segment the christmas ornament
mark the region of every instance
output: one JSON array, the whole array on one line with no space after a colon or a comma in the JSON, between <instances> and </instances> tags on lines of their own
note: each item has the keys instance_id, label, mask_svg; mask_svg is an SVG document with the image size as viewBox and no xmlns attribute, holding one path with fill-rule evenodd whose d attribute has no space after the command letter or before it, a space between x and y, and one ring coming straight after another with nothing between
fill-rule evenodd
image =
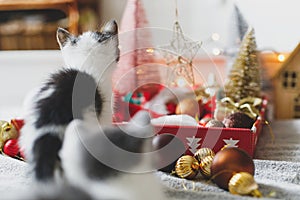
<instances>
[{"instance_id":1,"label":"christmas ornament","mask_svg":"<svg viewBox=\"0 0 300 200\"><path fill-rule=\"evenodd\" d=\"M0 150L2 150L5 142L9 140L10 139L14 139L18 137L18 132L14 125L13 124L6 121L4 121L0 120Z\"/></svg>"},{"instance_id":2,"label":"christmas ornament","mask_svg":"<svg viewBox=\"0 0 300 200\"><path fill-rule=\"evenodd\" d=\"M228 190L228 185L229 181L233 175L234 173L243 172L247 172L251 174L252 175L254 175L254 163L252 159L247 152L239 148L233 147L227 147L229 148L225 148L217 153L216 154L212 162L211 167L211 173L213 182L215 182L220 188Z\"/></svg>"},{"instance_id":3,"label":"christmas ornament","mask_svg":"<svg viewBox=\"0 0 300 200\"><path fill-rule=\"evenodd\" d=\"M258 189L258 185L255 181L253 176L250 174L246 172L241 172L234 174L230 180L228 186L229 192L233 194L244 195L250 195L254 197L262 197L262 195L260 191Z\"/></svg>"},{"instance_id":4,"label":"christmas ornament","mask_svg":"<svg viewBox=\"0 0 300 200\"><path fill-rule=\"evenodd\" d=\"M203 110L202 104L201 101L197 101L197 100L191 98L187 98L180 101L177 105L175 113L178 115L182 114L186 114L191 116L194 117L200 117Z\"/></svg>"},{"instance_id":5,"label":"christmas ornament","mask_svg":"<svg viewBox=\"0 0 300 200\"><path fill-rule=\"evenodd\" d=\"M24 124L24 120L22 119L12 119L11 122L12 126L13 124L14 126L18 132L19 132L21 128L22 128Z\"/></svg>"},{"instance_id":6,"label":"christmas ornament","mask_svg":"<svg viewBox=\"0 0 300 200\"><path fill-rule=\"evenodd\" d=\"M234 102L238 102L242 99L248 97L261 97L261 86L260 75L261 77L258 61L256 49L256 43L254 35L254 29L251 27L249 27L247 32L243 39L240 49L239 53L233 65L229 75L229 79L225 85L225 91L226 97L230 97Z\"/></svg>"},{"instance_id":7,"label":"christmas ornament","mask_svg":"<svg viewBox=\"0 0 300 200\"><path fill-rule=\"evenodd\" d=\"M185 152L186 150L184 145L182 141L177 137L171 134L162 134L154 137L152 141L153 149L156 150L160 150L159 153L159 158L157 158L157 162L156 165L159 166L165 166L161 168L159 167L158 167L160 171L167 172L169 173L175 168L176 162ZM163 148L167 145L169 145L167 149L163 150Z\"/></svg>"},{"instance_id":8,"label":"christmas ornament","mask_svg":"<svg viewBox=\"0 0 300 200\"><path fill-rule=\"evenodd\" d=\"M20 150L18 144L18 140L16 139L9 139L11 140L7 140L4 145L3 150L4 153L9 156L13 157L17 156Z\"/></svg>"},{"instance_id":9,"label":"christmas ornament","mask_svg":"<svg viewBox=\"0 0 300 200\"><path fill-rule=\"evenodd\" d=\"M198 161L199 162L203 161L201 160L208 156L212 156L213 158L215 155L215 154L212 149L208 148L199 148L201 149L197 150L195 154L194 155L194 156Z\"/></svg>"},{"instance_id":10,"label":"christmas ornament","mask_svg":"<svg viewBox=\"0 0 300 200\"><path fill-rule=\"evenodd\" d=\"M212 120L209 120L207 124L206 123L205 127L218 127L225 128L225 126L221 121L214 119L210 119Z\"/></svg>"},{"instance_id":11,"label":"christmas ornament","mask_svg":"<svg viewBox=\"0 0 300 200\"><path fill-rule=\"evenodd\" d=\"M211 176L211 165L214 158L215 157L211 155L207 155L209 156L204 157L201 161L199 165L199 170L201 174L202 174L204 178L209 179Z\"/></svg>"},{"instance_id":12,"label":"christmas ornament","mask_svg":"<svg viewBox=\"0 0 300 200\"><path fill-rule=\"evenodd\" d=\"M21 154L20 150L19 149L18 142L19 132L22 127L24 124L24 120L16 119L12 119L10 123L5 121L0 121L0 148L1 146L0 152L2 152L7 155L15 158L18 156L19 152L20 154L23 158L18 157L18 158L22 160L24 158Z\"/></svg>"},{"instance_id":13,"label":"christmas ornament","mask_svg":"<svg viewBox=\"0 0 300 200\"><path fill-rule=\"evenodd\" d=\"M199 162L192 156L188 155L184 155L178 159L176 163L175 170L176 173L179 177L188 179L192 179L198 174L199 168Z\"/></svg>"},{"instance_id":14,"label":"christmas ornament","mask_svg":"<svg viewBox=\"0 0 300 200\"><path fill-rule=\"evenodd\" d=\"M166 61L166 63L171 69L169 74L168 81L171 86L184 86L188 85L193 86L195 82L193 70L193 60L201 46L202 42L197 42L191 41L185 38L183 31L178 20L178 14L177 1L176 4L176 8L175 13L176 19L173 28L173 36L169 46L160 48L160 51L164 57Z\"/></svg>"},{"instance_id":15,"label":"christmas ornament","mask_svg":"<svg viewBox=\"0 0 300 200\"><path fill-rule=\"evenodd\" d=\"M246 114L245 114L241 112L236 112L224 118L223 123L224 124L226 128L246 128L251 129L255 121Z\"/></svg>"}]
</instances>

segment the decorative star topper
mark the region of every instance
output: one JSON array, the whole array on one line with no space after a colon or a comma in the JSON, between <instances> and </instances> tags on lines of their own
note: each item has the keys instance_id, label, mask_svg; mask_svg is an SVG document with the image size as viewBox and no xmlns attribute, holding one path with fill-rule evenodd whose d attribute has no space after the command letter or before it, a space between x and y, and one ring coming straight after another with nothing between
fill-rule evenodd
<instances>
[{"instance_id":1,"label":"decorative star topper","mask_svg":"<svg viewBox=\"0 0 300 200\"><path fill-rule=\"evenodd\" d=\"M182 77L189 85L193 86L195 83L193 69L193 60L201 46L202 42L196 41L191 41L185 38L181 27L177 19L174 24L173 31L173 36L170 42L170 45L163 47L165 48L160 48L160 51L164 57L168 66L172 68L170 76L170 82L174 85L178 85L178 81L182 81Z\"/></svg>"}]
</instances>

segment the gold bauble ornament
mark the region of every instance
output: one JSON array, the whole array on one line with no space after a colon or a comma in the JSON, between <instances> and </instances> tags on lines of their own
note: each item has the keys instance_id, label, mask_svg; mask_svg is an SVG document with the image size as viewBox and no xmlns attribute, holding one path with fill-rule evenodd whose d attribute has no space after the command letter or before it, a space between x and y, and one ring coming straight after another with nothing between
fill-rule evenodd
<instances>
[{"instance_id":1,"label":"gold bauble ornament","mask_svg":"<svg viewBox=\"0 0 300 200\"><path fill-rule=\"evenodd\" d=\"M211 156L214 157L215 155L215 154L212 149L208 148L199 148L201 149L197 150L195 154L194 153L194 157L199 161L197 162L201 162L201 160L207 156Z\"/></svg>"},{"instance_id":2,"label":"gold bauble ornament","mask_svg":"<svg viewBox=\"0 0 300 200\"><path fill-rule=\"evenodd\" d=\"M180 115L184 114L189 115L193 117L197 117L196 116L200 118L203 112L202 100L197 101L196 99L191 98L187 98L180 101L179 102L176 107L175 113L178 115Z\"/></svg>"},{"instance_id":3,"label":"gold bauble ornament","mask_svg":"<svg viewBox=\"0 0 300 200\"><path fill-rule=\"evenodd\" d=\"M261 197L262 195L260 191L258 189L258 185L255 181L253 176L250 174L246 172L241 172L234 174L230 180L228 186L229 191L233 194L244 195L250 195L256 197Z\"/></svg>"},{"instance_id":4,"label":"gold bauble ornament","mask_svg":"<svg viewBox=\"0 0 300 200\"><path fill-rule=\"evenodd\" d=\"M14 126L10 123L6 121L0 120L0 151L2 150L5 143L7 141L10 139L16 139L18 136L18 132Z\"/></svg>"},{"instance_id":5,"label":"gold bauble ornament","mask_svg":"<svg viewBox=\"0 0 300 200\"><path fill-rule=\"evenodd\" d=\"M175 170L176 173L179 177L188 179L192 179L198 174L199 168L199 162L192 156L188 155L184 155L178 159L176 163Z\"/></svg>"},{"instance_id":6,"label":"gold bauble ornament","mask_svg":"<svg viewBox=\"0 0 300 200\"><path fill-rule=\"evenodd\" d=\"M199 167L201 169L199 170L201 174L202 174L204 178L209 179L211 176L211 166L214 156L209 155L205 157L201 160Z\"/></svg>"}]
</instances>

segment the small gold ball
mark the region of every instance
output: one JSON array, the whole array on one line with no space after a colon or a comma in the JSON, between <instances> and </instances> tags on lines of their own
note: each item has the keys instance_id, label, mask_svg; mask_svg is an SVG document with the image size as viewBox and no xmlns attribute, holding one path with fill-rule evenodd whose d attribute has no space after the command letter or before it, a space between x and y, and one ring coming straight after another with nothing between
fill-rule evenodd
<instances>
[{"instance_id":1,"label":"small gold ball","mask_svg":"<svg viewBox=\"0 0 300 200\"><path fill-rule=\"evenodd\" d=\"M178 159L176 163L175 170L176 173L179 177L188 179L192 179L198 174L199 168L199 162L192 156L188 155L184 155Z\"/></svg>"},{"instance_id":2,"label":"small gold ball","mask_svg":"<svg viewBox=\"0 0 300 200\"><path fill-rule=\"evenodd\" d=\"M14 126L10 123L9 122L0 120L0 149L2 149L4 145L4 143L10 139L16 139L18 136L18 132Z\"/></svg>"},{"instance_id":3,"label":"small gold ball","mask_svg":"<svg viewBox=\"0 0 300 200\"><path fill-rule=\"evenodd\" d=\"M212 149L208 148L199 148L201 149L197 150L195 154L194 153L194 157L199 161L197 162L201 162L201 160L207 156L213 156L214 158L215 154Z\"/></svg>"},{"instance_id":4,"label":"small gold ball","mask_svg":"<svg viewBox=\"0 0 300 200\"><path fill-rule=\"evenodd\" d=\"M255 181L253 176L250 173L246 172L240 172L233 175L228 184L228 188L230 192L230 193L234 194L245 195L251 195L257 197L261 197L261 194L258 189L258 185Z\"/></svg>"},{"instance_id":5,"label":"small gold ball","mask_svg":"<svg viewBox=\"0 0 300 200\"><path fill-rule=\"evenodd\" d=\"M200 167L200 170L199 170L201 174L202 174L204 178L209 179L211 176L211 166L214 156L208 155L210 156L207 156L201 160L199 167Z\"/></svg>"}]
</instances>

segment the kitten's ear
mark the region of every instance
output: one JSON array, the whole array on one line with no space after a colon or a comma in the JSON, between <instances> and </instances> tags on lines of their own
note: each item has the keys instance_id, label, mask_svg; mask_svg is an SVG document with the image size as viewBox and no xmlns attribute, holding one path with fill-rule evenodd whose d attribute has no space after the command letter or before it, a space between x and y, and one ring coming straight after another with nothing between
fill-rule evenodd
<instances>
[{"instance_id":1,"label":"kitten's ear","mask_svg":"<svg viewBox=\"0 0 300 200\"><path fill-rule=\"evenodd\" d=\"M62 28L58 28L57 31L56 35L57 41L60 47L61 48L65 45L68 40L72 37L72 34L71 34L66 30Z\"/></svg>"},{"instance_id":2,"label":"kitten's ear","mask_svg":"<svg viewBox=\"0 0 300 200\"><path fill-rule=\"evenodd\" d=\"M115 20L111 20L105 24L101 29L101 32L106 32L114 34L118 34L118 26L116 21Z\"/></svg>"}]
</instances>

